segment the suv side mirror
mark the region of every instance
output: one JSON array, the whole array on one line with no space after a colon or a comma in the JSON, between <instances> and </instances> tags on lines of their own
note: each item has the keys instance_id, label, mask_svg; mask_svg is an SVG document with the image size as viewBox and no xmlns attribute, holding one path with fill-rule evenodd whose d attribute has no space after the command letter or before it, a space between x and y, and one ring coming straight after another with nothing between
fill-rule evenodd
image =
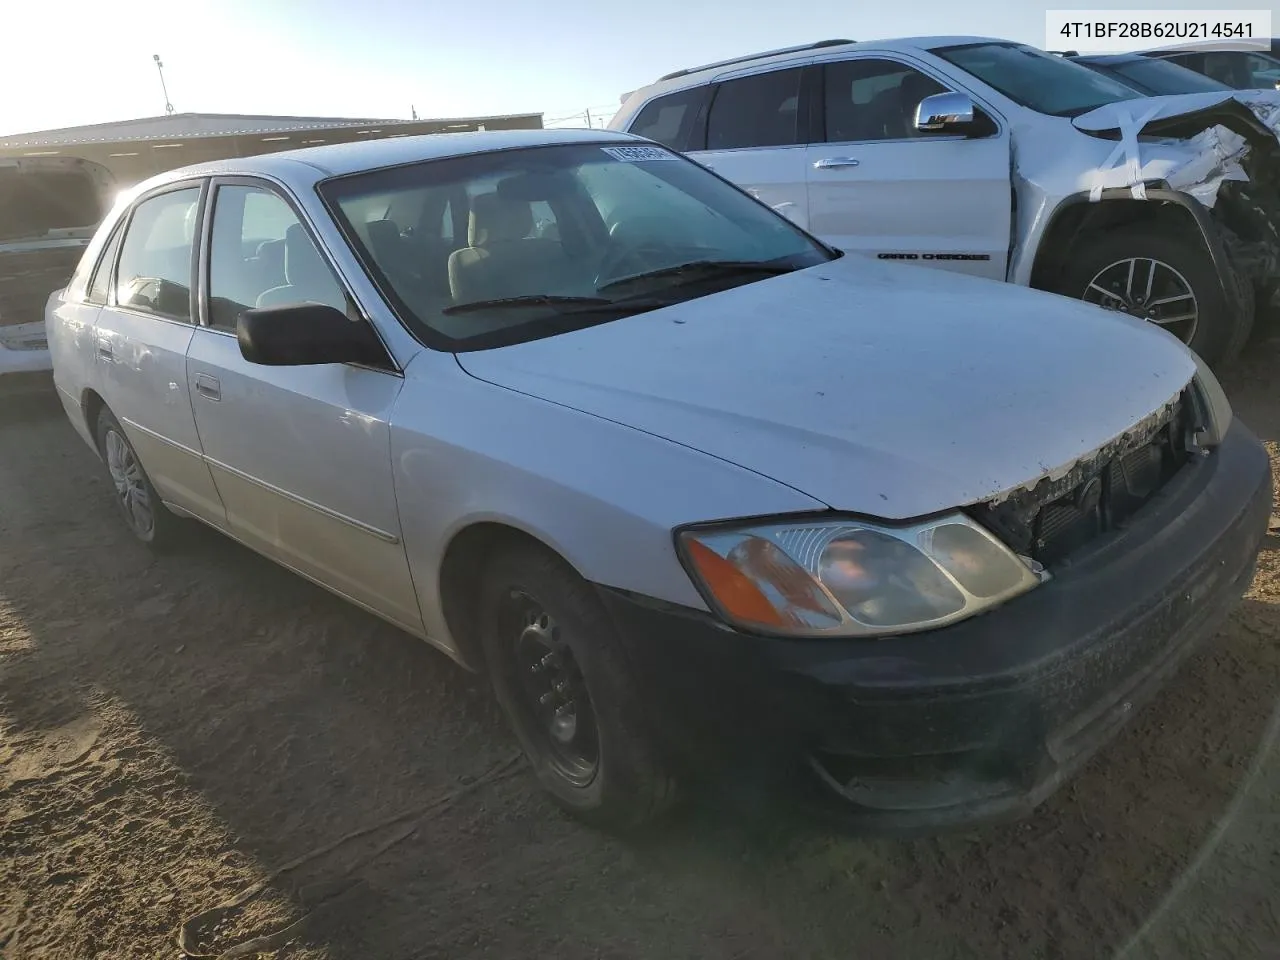
<instances>
[{"instance_id":1,"label":"suv side mirror","mask_svg":"<svg viewBox=\"0 0 1280 960\"><path fill-rule=\"evenodd\" d=\"M352 363L378 367L386 366L387 354L379 339L366 322L352 320L334 307L316 303L300 303L281 306L246 310L237 319L237 336L242 356L251 363L276 366Z\"/></svg>"},{"instance_id":2,"label":"suv side mirror","mask_svg":"<svg viewBox=\"0 0 1280 960\"><path fill-rule=\"evenodd\" d=\"M976 110L972 100L966 94L954 92L946 92L925 97L918 105L915 118L915 126L918 131L928 133L971 133L975 125Z\"/></svg>"}]
</instances>

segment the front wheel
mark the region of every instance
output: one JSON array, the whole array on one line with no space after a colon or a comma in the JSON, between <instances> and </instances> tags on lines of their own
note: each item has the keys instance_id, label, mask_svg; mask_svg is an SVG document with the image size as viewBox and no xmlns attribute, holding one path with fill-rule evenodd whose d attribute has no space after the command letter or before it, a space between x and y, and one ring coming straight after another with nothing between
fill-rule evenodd
<instances>
[{"instance_id":1,"label":"front wheel","mask_svg":"<svg viewBox=\"0 0 1280 960\"><path fill-rule=\"evenodd\" d=\"M1158 324L1192 348L1211 366L1232 359L1244 344L1252 327L1254 306L1251 297L1242 297L1237 309L1225 295L1216 266L1203 245L1175 236L1160 235L1147 228L1129 228L1102 237L1076 252L1064 273L1060 293Z\"/></svg>"},{"instance_id":2,"label":"front wheel","mask_svg":"<svg viewBox=\"0 0 1280 960\"><path fill-rule=\"evenodd\" d=\"M498 554L488 567L482 587L482 642L493 689L542 785L565 810L594 825L622 831L638 828L660 817L674 801L675 788L647 731L641 701L627 670L615 629L588 585L556 557L535 546L519 546Z\"/></svg>"}]
</instances>

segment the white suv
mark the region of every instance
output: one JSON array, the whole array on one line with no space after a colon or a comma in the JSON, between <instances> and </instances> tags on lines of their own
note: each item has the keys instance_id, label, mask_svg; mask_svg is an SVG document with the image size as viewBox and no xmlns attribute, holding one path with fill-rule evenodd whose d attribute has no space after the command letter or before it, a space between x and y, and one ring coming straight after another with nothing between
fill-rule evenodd
<instances>
[{"instance_id":1,"label":"white suv","mask_svg":"<svg viewBox=\"0 0 1280 960\"><path fill-rule=\"evenodd\" d=\"M905 260L1062 293L1156 321L1213 363L1234 355L1248 337L1259 298L1274 296L1280 260L1280 200L1275 189L1280 98L1265 92L1227 91L1152 98L1072 62L1023 45L992 39L951 37L856 43L836 39L678 71L628 95L610 125L683 151L838 248L887 260Z\"/></svg>"}]
</instances>

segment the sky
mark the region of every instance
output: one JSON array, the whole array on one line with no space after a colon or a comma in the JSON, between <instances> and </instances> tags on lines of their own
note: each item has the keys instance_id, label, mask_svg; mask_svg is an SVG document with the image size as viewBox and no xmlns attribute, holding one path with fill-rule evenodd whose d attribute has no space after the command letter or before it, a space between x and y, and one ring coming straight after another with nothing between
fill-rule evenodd
<instances>
[{"instance_id":1,"label":"sky","mask_svg":"<svg viewBox=\"0 0 1280 960\"><path fill-rule=\"evenodd\" d=\"M599 126L617 110L620 96L672 70L752 52L828 38L875 39L898 36L962 34L996 36L1043 46L1045 6L1018 0L914 0L895 4L821 0L792 4L751 0L646 0L642 4L579 0L436 2L432 0L28 0L0 0L0 67L6 79L0 97L0 135L163 114L165 102L153 55L162 57L170 101L177 111L408 119L413 108L422 119L542 111L549 125L586 125L585 110ZM1133 9L1139 2L1073 4L1059 0L1052 8ZM1213 7L1204 0L1162 0L1162 10Z\"/></svg>"}]
</instances>

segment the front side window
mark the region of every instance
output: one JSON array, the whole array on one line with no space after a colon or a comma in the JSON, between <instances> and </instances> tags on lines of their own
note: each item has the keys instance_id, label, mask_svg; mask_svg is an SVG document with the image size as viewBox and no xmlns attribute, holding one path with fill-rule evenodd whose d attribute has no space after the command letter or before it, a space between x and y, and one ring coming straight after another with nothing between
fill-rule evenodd
<instances>
[{"instance_id":1,"label":"front side window","mask_svg":"<svg viewBox=\"0 0 1280 960\"><path fill-rule=\"evenodd\" d=\"M200 187L191 187L154 196L139 203L135 208L122 242L116 276L116 301L119 306L174 319L191 321L190 301L193 249L198 223Z\"/></svg>"},{"instance_id":2,"label":"front side window","mask_svg":"<svg viewBox=\"0 0 1280 960\"><path fill-rule=\"evenodd\" d=\"M689 142L696 117L707 94L708 87L700 86L681 91L658 98L648 103L640 112L630 126L629 132L661 143L676 150L692 149Z\"/></svg>"},{"instance_id":3,"label":"front side window","mask_svg":"<svg viewBox=\"0 0 1280 960\"><path fill-rule=\"evenodd\" d=\"M828 142L872 141L927 137L916 129L915 118L918 105L926 97L947 91L944 86L921 72L898 62L880 59L857 59L825 65L824 71L826 138Z\"/></svg>"},{"instance_id":4,"label":"front side window","mask_svg":"<svg viewBox=\"0 0 1280 960\"><path fill-rule=\"evenodd\" d=\"M1021 106L1052 116L1074 117L1108 104L1142 97L1139 92L1124 84L1095 72L1084 66L1027 46L1011 43L977 43L933 49L932 53L969 73Z\"/></svg>"},{"instance_id":5,"label":"front side window","mask_svg":"<svg viewBox=\"0 0 1280 960\"><path fill-rule=\"evenodd\" d=\"M618 141L533 148L451 158L333 179L320 190L355 252L408 326L430 345L449 350L481 349L546 336L655 309L829 260L834 254L783 218L698 165L660 147ZM451 251L415 232L392 255L364 235L356 219L369 195L426 190L433 210L446 199L468 205L465 244Z\"/></svg>"},{"instance_id":6,"label":"front side window","mask_svg":"<svg viewBox=\"0 0 1280 960\"><path fill-rule=\"evenodd\" d=\"M708 116L707 150L794 145L801 142L799 122L799 99L802 71L797 68L759 74L727 81L718 85Z\"/></svg>"},{"instance_id":7,"label":"front side window","mask_svg":"<svg viewBox=\"0 0 1280 960\"><path fill-rule=\"evenodd\" d=\"M239 315L247 309L307 302L323 303L345 312L347 304L343 290L291 206L274 191L254 186L226 185L218 187L214 202L209 263L209 324L215 328L234 331Z\"/></svg>"}]
</instances>

